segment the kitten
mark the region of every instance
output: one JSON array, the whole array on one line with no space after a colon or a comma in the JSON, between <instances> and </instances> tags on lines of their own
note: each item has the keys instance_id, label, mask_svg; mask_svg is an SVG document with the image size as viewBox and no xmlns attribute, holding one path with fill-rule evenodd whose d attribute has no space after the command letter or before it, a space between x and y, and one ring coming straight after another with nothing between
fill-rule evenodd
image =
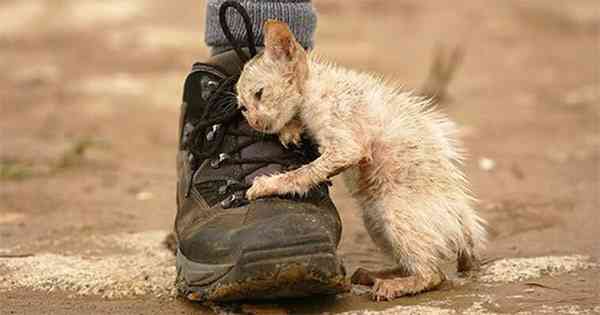
<instances>
[{"instance_id":1,"label":"kitten","mask_svg":"<svg viewBox=\"0 0 600 315\"><path fill-rule=\"evenodd\" d=\"M426 100L401 91L377 77L344 69L322 61L305 51L296 40L285 23L269 20L265 25L265 50L246 64L237 85L238 99L243 114L253 128L266 133L278 134L285 145L298 142L301 132L306 131L317 141L321 155L318 159L296 170L281 174L256 178L246 196L251 200L264 196L280 194L304 194L314 186L342 172L345 179L362 208L362 217L370 236L380 249L393 257L398 266L392 270L373 272L360 268L352 277L354 283L373 285L372 295L375 300L388 300L433 289L446 279L441 267L445 259L458 256L458 270L465 271L472 269L477 263L476 250L483 246L485 235L482 219L475 212L464 175L458 167L462 157L462 151L454 139L455 125L443 115L430 109Z\"/></svg>"}]
</instances>

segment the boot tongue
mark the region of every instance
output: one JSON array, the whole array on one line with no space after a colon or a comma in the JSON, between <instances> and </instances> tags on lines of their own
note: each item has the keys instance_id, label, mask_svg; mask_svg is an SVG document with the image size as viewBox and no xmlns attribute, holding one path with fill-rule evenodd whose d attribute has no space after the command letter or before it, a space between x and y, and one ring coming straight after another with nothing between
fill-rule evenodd
<instances>
[{"instance_id":1,"label":"boot tongue","mask_svg":"<svg viewBox=\"0 0 600 315\"><path fill-rule=\"evenodd\" d=\"M272 141L258 141L240 151L240 157L243 159L247 159L271 157L283 156L285 152L283 147L277 143ZM265 175L270 175L283 172L284 171L282 165L276 164L270 164L257 170L244 178L244 183L250 185L255 177ZM247 132L252 132L253 130L245 120L242 120L239 125L239 130ZM242 167L244 171L255 167L255 164L244 164Z\"/></svg>"}]
</instances>

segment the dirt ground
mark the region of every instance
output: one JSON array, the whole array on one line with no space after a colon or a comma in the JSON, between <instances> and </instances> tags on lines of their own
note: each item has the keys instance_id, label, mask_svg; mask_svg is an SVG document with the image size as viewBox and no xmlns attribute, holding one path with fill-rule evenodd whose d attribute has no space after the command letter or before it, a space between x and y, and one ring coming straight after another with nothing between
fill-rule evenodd
<instances>
[{"instance_id":1,"label":"dirt ground","mask_svg":"<svg viewBox=\"0 0 600 315\"><path fill-rule=\"evenodd\" d=\"M460 124L470 159L464 164L483 217L489 222L490 242L485 255L489 263L471 279L453 277L439 290L390 302L374 304L357 286L352 294L251 305L205 306L172 297L173 260L159 242L171 228L175 212L175 159L177 126L182 83L191 64L209 56L203 42L203 1L191 0L167 1L5 0L0 2L0 258L0 314L154 314L210 314L220 312L255 314L381 314L484 314L507 313L536 314L600 314L600 214L600 32L600 6L596 0L461 1L375 0L348 1L314 0L320 14L316 48L323 55L342 65L383 74L401 81L406 88L418 88L425 79L437 47L460 47L465 54L442 108ZM389 263L367 238L354 203L337 180L333 196L343 218L344 232L339 252L351 272L359 266L375 268Z\"/></svg>"}]
</instances>

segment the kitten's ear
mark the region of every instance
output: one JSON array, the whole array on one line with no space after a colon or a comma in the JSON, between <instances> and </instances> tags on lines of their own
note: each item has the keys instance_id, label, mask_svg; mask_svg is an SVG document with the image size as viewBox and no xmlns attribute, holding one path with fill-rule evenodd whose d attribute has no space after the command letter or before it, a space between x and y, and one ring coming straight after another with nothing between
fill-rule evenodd
<instances>
[{"instance_id":1,"label":"kitten's ear","mask_svg":"<svg viewBox=\"0 0 600 315\"><path fill-rule=\"evenodd\" d=\"M303 49L297 41L286 23L275 20L267 20L264 25L264 32L265 54L271 59L279 61L293 61L297 55L303 53Z\"/></svg>"}]
</instances>

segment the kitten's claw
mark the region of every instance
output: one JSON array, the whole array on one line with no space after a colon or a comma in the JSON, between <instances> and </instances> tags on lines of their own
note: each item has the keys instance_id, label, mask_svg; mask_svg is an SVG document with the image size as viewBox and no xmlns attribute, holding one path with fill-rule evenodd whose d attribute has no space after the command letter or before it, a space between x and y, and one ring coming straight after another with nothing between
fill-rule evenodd
<instances>
[{"instance_id":1,"label":"kitten's claw","mask_svg":"<svg viewBox=\"0 0 600 315\"><path fill-rule=\"evenodd\" d=\"M297 146L301 143L301 137L304 127L303 123L297 119L292 120L285 126L279 131L279 139L282 145L287 148L289 144L293 144Z\"/></svg>"},{"instance_id":2,"label":"kitten's claw","mask_svg":"<svg viewBox=\"0 0 600 315\"><path fill-rule=\"evenodd\" d=\"M291 144L298 146L301 140L301 133L297 130L293 130L287 129L279 134L279 139L282 145L286 148L288 148L288 145Z\"/></svg>"}]
</instances>

